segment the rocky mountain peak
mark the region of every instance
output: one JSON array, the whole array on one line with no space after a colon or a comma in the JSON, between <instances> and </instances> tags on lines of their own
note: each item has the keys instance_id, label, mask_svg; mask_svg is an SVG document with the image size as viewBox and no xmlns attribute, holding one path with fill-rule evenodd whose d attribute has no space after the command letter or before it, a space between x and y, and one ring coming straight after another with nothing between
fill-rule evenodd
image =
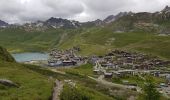
<instances>
[{"instance_id":1,"label":"rocky mountain peak","mask_svg":"<svg viewBox=\"0 0 170 100\"><path fill-rule=\"evenodd\" d=\"M168 5L161 11L166 13L170 12L170 7Z\"/></svg>"},{"instance_id":2,"label":"rocky mountain peak","mask_svg":"<svg viewBox=\"0 0 170 100\"><path fill-rule=\"evenodd\" d=\"M109 23L114 21L115 20L115 16L113 15L108 16L105 20L104 18L104 21L105 23Z\"/></svg>"},{"instance_id":3,"label":"rocky mountain peak","mask_svg":"<svg viewBox=\"0 0 170 100\"><path fill-rule=\"evenodd\" d=\"M116 15L111 15L107 17L107 18L103 20L105 23L110 23L120 18L121 17L125 16L129 14L128 12L121 12Z\"/></svg>"},{"instance_id":4,"label":"rocky mountain peak","mask_svg":"<svg viewBox=\"0 0 170 100\"><path fill-rule=\"evenodd\" d=\"M45 20L45 24L54 28L76 28L82 25L77 21L71 21L66 19L58 18L51 17L51 18L46 21Z\"/></svg>"},{"instance_id":5,"label":"rocky mountain peak","mask_svg":"<svg viewBox=\"0 0 170 100\"><path fill-rule=\"evenodd\" d=\"M8 26L8 23L4 22L5 21L0 20L0 27L3 28Z\"/></svg>"}]
</instances>

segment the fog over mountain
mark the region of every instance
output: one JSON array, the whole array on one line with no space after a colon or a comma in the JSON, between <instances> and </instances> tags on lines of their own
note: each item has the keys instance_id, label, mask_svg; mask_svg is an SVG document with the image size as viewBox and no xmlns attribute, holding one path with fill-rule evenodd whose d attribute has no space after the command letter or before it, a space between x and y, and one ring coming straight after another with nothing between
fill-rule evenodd
<instances>
[{"instance_id":1,"label":"fog over mountain","mask_svg":"<svg viewBox=\"0 0 170 100\"><path fill-rule=\"evenodd\" d=\"M45 20L51 17L59 17L63 18L72 19L80 21L88 21L98 19L102 19L109 15L116 14L120 12L126 11L130 11L137 12L144 11L151 12L158 11L165 7L165 5L166 5L170 4L170 0L0 0L0 19L5 21L9 23L21 23L34 21L39 20Z\"/></svg>"}]
</instances>

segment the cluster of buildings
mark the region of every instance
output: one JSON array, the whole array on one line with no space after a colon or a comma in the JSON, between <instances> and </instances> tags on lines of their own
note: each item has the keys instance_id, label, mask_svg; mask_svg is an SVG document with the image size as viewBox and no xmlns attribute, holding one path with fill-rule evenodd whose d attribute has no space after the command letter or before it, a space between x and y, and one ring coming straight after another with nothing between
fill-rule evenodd
<instances>
[{"instance_id":1,"label":"cluster of buildings","mask_svg":"<svg viewBox=\"0 0 170 100\"><path fill-rule=\"evenodd\" d=\"M50 52L49 56L50 56L48 61L48 65L53 67L62 66L71 66L80 65L84 63L85 63L85 61L83 57L79 56L76 55L76 52L80 51L80 49L76 47L71 48L73 49L65 50L60 50L54 49Z\"/></svg>"},{"instance_id":2,"label":"cluster of buildings","mask_svg":"<svg viewBox=\"0 0 170 100\"><path fill-rule=\"evenodd\" d=\"M91 57L90 61L93 65L94 63L94 73L99 74L100 74L104 73L105 77L112 77L114 75L121 77L128 75L135 75L141 73L139 74L144 74L149 73L154 75L158 75L160 72L155 69L157 69L163 67L169 66L170 65L170 61L166 61L158 59L157 57L153 57L148 55L137 53L132 53L124 51L119 50L115 50L111 52L104 56L95 56ZM157 71L154 71L155 70Z\"/></svg>"}]
</instances>

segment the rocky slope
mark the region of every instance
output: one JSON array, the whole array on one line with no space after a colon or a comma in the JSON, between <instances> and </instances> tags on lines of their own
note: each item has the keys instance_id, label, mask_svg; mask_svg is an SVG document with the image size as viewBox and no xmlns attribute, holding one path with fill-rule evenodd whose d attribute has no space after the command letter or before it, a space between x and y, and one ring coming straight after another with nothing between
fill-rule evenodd
<instances>
[{"instance_id":1,"label":"rocky slope","mask_svg":"<svg viewBox=\"0 0 170 100\"><path fill-rule=\"evenodd\" d=\"M0 28L4 28L8 26L8 23L4 22L5 21L0 20Z\"/></svg>"},{"instance_id":2,"label":"rocky slope","mask_svg":"<svg viewBox=\"0 0 170 100\"><path fill-rule=\"evenodd\" d=\"M160 11L153 13L148 12L132 13L132 12L119 18L113 22L114 26L115 26L114 28L115 30L124 31L133 31L140 30L148 32L152 32L160 34L170 34L170 29L169 31L170 26L169 21L170 23L170 7L166 6L162 11Z\"/></svg>"}]
</instances>

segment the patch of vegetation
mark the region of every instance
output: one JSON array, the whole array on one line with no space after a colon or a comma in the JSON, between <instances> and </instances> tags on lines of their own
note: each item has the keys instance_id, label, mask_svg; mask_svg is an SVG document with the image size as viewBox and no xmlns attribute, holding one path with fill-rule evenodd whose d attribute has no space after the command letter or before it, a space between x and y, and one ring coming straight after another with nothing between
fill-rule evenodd
<instances>
[{"instance_id":1,"label":"patch of vegetation","mask_svg":"<svg viewBox=\"0 0 170 100\"><path fill-rule=\"evenodd\" d=\"M0 30L0 45L1 45L6 48L11 52L15 52L13 53L20 52L42 52L47 51L51 48L53 48L59 44L62 40L66 39L77 32L77 30L70 30L56 29L58 30L50 29L43 32L35 31L28 32L22 29L16 28L9 28L7 29ZM69 34L67 34L68 32L69 30ZM64 39L62 38L63 36L64 38Z\"/></svg>"},{"instance_id":2,"label":"patch of vegetation","mask_svg":"<svg viewBox=\"0 0 170 100\"><path fill-rule=\"evenodd\" d=\"M169 100L169 99L163 96L162 97L162 93L161 95L158 90L156 88L156 84L151 80L150 79L149 77L148 77L145 82L143 89L143 93L140 95L139 96L138 100Z\"/></svg>"},{"instance_id":3,"label":"patch of vegetation","mask_svg":"<svg viewBox=\"0 0 170 100\"><path fill-rule=\"evenodd\" d=\"M19 85L19 88L11 87L12 88L1 85L0 86L0 98L3 100L12 100L16 99L23 100L35 100L39 99L43 100L47 100L50 98L52 90L53 84L53 80L50 80L49 77L44 76L33 71L28 69L21 65L16 63L2 62L0 62L0 79L6 79L10 80Z\"/></svg>"},{"instance_id":4,"label":"patch of vegetation","mask_svg":"<svg viewBox=\"0 0 170 100\"><path fill-rule=\"evenodd\" d=\"M97 91L102 94L108 96L109 99L110 97L115 99L117 100L121 100L123 99L119 99L121 98L123 94L114 94L116 93L110 94L110 89L115 90L120 90L120 89L115 87L111 88L107 86L100 84L84 75L83 75L76 73L72 72L68 72L65 74L61 74L54 72L51 71L47 69L40 67L32 65L33 66L24 65L25 67L30 69L41 74L49 77L53 77L58 79L61 80L65 80L65 79L69 80L73 80L78 84L84 87L89 88L94 90L92 91ZM134 95L136 93L132 93L132 91L124 91L127 95L123 97L125 98L130 95Z\"/></svg>"},{"instance_id":5,"label":"patch of vegetation","mask_svg":"<svg viewBox=\"0 0 170 100\"><path fill-rule=\"evenodd\" d=\"M60 96L61 100L114 100L114 99L109 97L105 95L100 93L101 92L98 92L91 88L92 89L79 85L78 85L75 87L69 85L65 85L63 90Z\"/></svg>"},{"instance_id":6,"label":"patch of vegetation","mask_svg":"<svg viewBox=\"0 0 170 100\"><path fill-rule=\"evenodd\" d=\"M117 33L113 31L113 25L109 25L103 28L97 27L85 30L83 30L83 32L79 34L75 34L75 36L71 36L73 37L66 41L65 41L58 46L63 49L70 48L70 47L78 45L81 49L81 52L79 52L83 55L89 55L93 54L102 55L106 54L108 52L113 49L120 49L134 51L138 51L144 53L150 54L162 57L163 58L170 59L170 57L167 55L170 55L170 44L170 36L158 36L158 35L153 33L153 32L140 31L128 32Z\"/></svg>"},{"instance_id":7,"label":"patch of vegetation","mask_svg":"<svg viewBox=\"0 0 170 100\"><path fill-rule=\"evenodd\" d=\"M0 99L3 100L41 100L46 100L50 99L53 85L53 80L48 77L45 76L35 72L27 68L20 64L16 63L14 59L6 50L6 49L0 47L0 79L7 80L11 81L17 85L17 87L10 87L3 84L0 84Z\"/></svg>"},{"instance_id":8,"label":"patch of vegetation","mask_svg":"<svg viewBox=\"0 0 170 100\"><path fill-rule=\"evenodd\" d=\"M0 61L14 62L15 62L15 60L7 51L7 50L1 47L0 48Z\"/></svg>"},{"instance_id":9,"label":"patch of vegetation","mask_svg":"<svg viewBox=\"0 0 170 100\"><path fill-rule=\"evenodd\" d=\"M86 65L77 66L79 67L69 68L62 68L57 70L63 71L67 73L73 73L86 76L92 76L93 74L93 65L91 64L84 64Z\"/></svg>"},{"instance_id":10,"label":"patch of vegetation","mask_svg":"<svg viewBox=\"0 0 170 100\"><path fill-rule=\"evenodd\" d=\"M112 81L113 83L124 84L132 84L137 85L141 87L144 87L144 85L146 81L146 80L149 76L149 79L157 85L161 84L159 83L164 83L166 80L163 78L157 77L150 75L141 75L141 77L137 76L132 76L118 77L113 77L112 80L107 79L109 80L107 81Z\"/></svg>"}]
</instances>

